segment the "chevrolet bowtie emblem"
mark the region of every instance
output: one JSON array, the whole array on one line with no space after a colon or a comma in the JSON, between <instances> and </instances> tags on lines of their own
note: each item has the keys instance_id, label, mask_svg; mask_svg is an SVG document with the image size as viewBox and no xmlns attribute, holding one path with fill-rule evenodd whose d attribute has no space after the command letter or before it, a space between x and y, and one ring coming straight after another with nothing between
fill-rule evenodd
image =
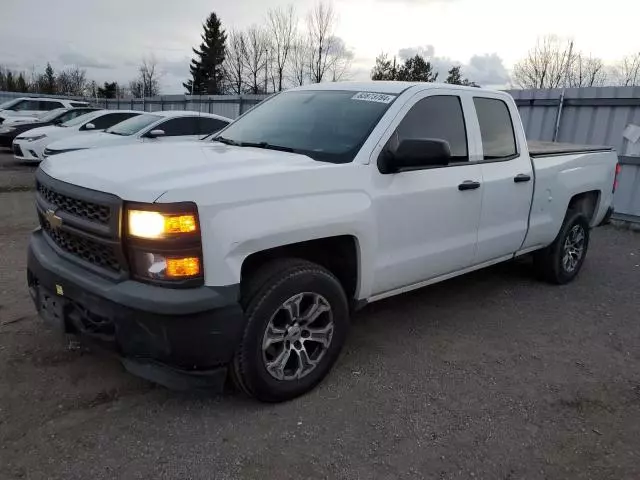
<instances>
[{"instance_id":1,"label":"chevrolet bowtie emblem","mask_svg":"<svg viewBox=\"0 0 640 480\"><path fill-rule=\"evenodd\" d=\"M45 214L45 217L49 225L53 230L57 230L61 227L63 222L61 217L60 219L60 217L56 215L54 210L47 210Z\"/></svg>"}]
</instances>

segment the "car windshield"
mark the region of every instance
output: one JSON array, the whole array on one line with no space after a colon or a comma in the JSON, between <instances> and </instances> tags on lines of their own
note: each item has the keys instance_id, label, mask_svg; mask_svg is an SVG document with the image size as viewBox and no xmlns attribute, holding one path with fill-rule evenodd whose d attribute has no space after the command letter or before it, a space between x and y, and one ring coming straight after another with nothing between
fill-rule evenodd
<instances>
[{"instance_id":1,"label":"car windshield","mask_svg":"<svg viewBox=\"0 0 640 480\"><path fill-rule=\"evenodd\" d=\"M9 108L22 100L23 99L12 99L14 100L10 100L1 104L0 105L0 110Z\"/></svg>"},{"instance_id":2,"label":"car windshield","mask_svg":"<svg viewBox=\"0 0 640 480\"><path fill-rule=\"evenodd\" d=\"M80 125L96 117L100 116L100 114L96 115L96 112L90 112L83 115L76 117L61 124L62 127L72 127Z\"/></svg>"},{"instance_id":3,"label":"car windshield","mask_svg":"<svg viewBox=\"0 0 640 480\"><path fill-rule=\"evenodd\" d=\"M264 102L220 132L213 140L235 145L288 151L304 154L316 160L337 163L351 162L370 133L396 97L392 95L351 91L317 90L319 91L293 91L279 94Z\"/></svg>"},{"instance_id":4,"label":"car windshield","mask_svg":"<svg viewBox=\"0 0 640 480\"><path fill-rule=\"evenodd\" d=\"M109 133L117 135L128 136L136 134L136 133L162 118L161 116L149 114L143 114L128 119L113 126L106 130L106 133Z\"/></svg>"},{"instance_id":5,"label":"car windshield","mask_svg":"<svg viewBox=\"0 0 640 480\"><path fill-rule=\"evenodd\" d=\"M68 110L66 109L56 109L46 113L46 114L41 117L40 118L41 121L46 122L52 121L64 115Z\"/></svg>"}]
</instances>

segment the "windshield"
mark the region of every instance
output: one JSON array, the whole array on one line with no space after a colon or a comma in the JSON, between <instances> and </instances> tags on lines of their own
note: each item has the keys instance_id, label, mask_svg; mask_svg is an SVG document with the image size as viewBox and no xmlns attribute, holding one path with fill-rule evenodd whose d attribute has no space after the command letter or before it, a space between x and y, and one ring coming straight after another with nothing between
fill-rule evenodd
<instances>
[{"instance_id":1,"label":"windshield","mask_svg":"<svg viewBox=\"0 0 640 480\"><path fill-rule=\"evenodd\" d=\"M136 133L162 118L161 116L149 114L143 114L130 118L107 129L105 132L117 135L128 136L136 134Z\"/></svg>"},{"instance_id":2,"label":"windshield","mask_svg":"<svg viewBox=\"0 0 640 480\"><path fill-rule=\"evenodd\" d=\"M56 109L46 113L46 114L41 117L40 118L41 121L46 122L52 121L60 117L66 112L67 112L67 109Z\"/></svg>"},{"instance_id":3,"label":"windshield","mask_svg":"<svg viewBox=\"0 0 640 480\"><path fill-rule=\"evenodd\" d=\"M0 110L2 109L6 109L14 105L22 100L23 99L12 99L14 100L10 100L1 104L0 105Z\"/></svg>"},{"instance_id":4,"label":"windshield","mask_svg":"<svg viewBox=\"0 0 640 480\"><path fill-rule=\"evenodd\" d=\"M83 115L76 117L61 124L62 127L72 127L80 125L100 115L96 115L97 112L90 112Z\"/></svg>"},{"instance_id":5,"label":"windshield","mask_svg":"<svg viewBox=\"0 0 640 480\"><path fill-rule=\"evenodd\" d=\"M290 151L307 155L316 160L337 163L351 162L374 127L396 97L392 95L347 91L292 91L277 95L259 105L246 115L240 118L223 130L214 140L241 146L251 146Z\"/></svg>"}]
</instances>

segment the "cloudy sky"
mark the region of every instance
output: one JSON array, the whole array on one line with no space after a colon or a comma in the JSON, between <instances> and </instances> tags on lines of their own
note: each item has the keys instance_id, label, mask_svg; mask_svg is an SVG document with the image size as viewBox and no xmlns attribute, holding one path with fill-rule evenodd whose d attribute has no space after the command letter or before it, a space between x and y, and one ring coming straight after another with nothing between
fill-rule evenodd
<instances>
[{"instance_id":1,"label":"cloudy sky","mask_svg":"<svg viewBox=\"0 0 640 480\"><path fill-rule=\"evenodd\" d=\"M509 70L543 34L553 34L574 39L578 48L612 63L626 54L640 51L640 37L637 33L640 8L640 0L609 0L605 2L593 0L334 0L333 4L339 16L337 33L354 53L351 79L367 79L376 55L383 51L403 57L416 53L427 54L443 69L453 63L462 64L466 76L484 85L507 85ZM181 82L187 78L191 47L198 44L202 23L210 11L216 11L227 29L246 27L253 23L261 23L268 7L293 4L302 18L317 0L2 0L0 7L0 65L16 69L42 69L48 60L56 68L76 65L86 69L89 77L100 82L111 80L126 83L136 75L136 68L143 56L152 54L157 58L162 74L162 93L182 93Z\"/></svg>"}]
</instances>

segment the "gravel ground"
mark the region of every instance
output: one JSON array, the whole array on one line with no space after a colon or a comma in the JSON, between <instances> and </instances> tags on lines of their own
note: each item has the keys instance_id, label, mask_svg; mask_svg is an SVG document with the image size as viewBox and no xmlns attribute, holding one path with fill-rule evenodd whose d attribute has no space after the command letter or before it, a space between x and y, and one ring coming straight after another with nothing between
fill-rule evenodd
<instances>
[{"instance_id":1,"label":"gravel ground","mask_svg":"<svg viewBox=\"0 0 640 480\"><path fill-rule=\"evenodd\" d=\"M283 405L261 405L233 392L214 397L202 393L176 394L126 374L116 359L98 352L68 350L60 337L45 328L34 314L25 286L25 251L29 230L35 226L32 192L0 190L0 445L0 478L42 479L181 478L252 479L323 478L630 479L640 477L640 234L607 226L594 231L588 259L578 281L562 288L534 281L527 261L505 264L367 307L356 316L346 349L332 374L312 394ZM32 171L10 164L7 157L0 159L0 185L32 185Z\"/></svg>"}]
</instances>

